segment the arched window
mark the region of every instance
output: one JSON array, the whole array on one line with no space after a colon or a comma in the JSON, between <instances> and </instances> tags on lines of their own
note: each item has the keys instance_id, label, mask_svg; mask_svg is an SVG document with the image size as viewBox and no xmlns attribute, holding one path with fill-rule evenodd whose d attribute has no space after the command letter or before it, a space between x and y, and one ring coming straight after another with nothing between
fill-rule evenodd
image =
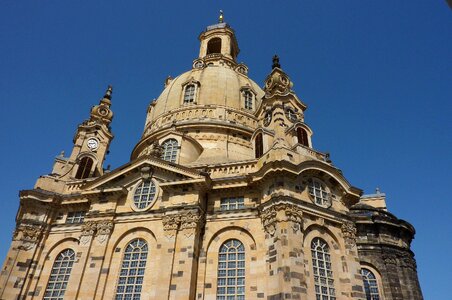
<instances>
[{"instance_id":1,"label":"arched window","mask_svg":"<svg viewBox=\"0 0 452 300\"><path fill-rule=\"evenodd\" d=\"M244 103L245 110L246 109L253 110L253 93L248 90L246 90L242 92Z\"/></svg>"},{"instance_id":2,"label":"arched window","mask_svg":"<svg viewBox=\"0 0 452 300\"><path fill-rule=\"evenodd\" d=\"M83 157L80 161L79 165L75 178L78 179L84 179L89 177L91 169L93 164L93 160L89 157Z\"/></svg>"},{"instance_id":3,"label":"arched window","mask_svg":"<svg viewBox=\"0 0 452 300\"><path fill-rule=\"evenodd\" d=\"M298 127L297 130L297 137L298 143L303 145L307 147L309 147L308 137L307 134L306 130L300 127Z\"/></svg>"},{"instance_id":4,"label":"arched window","mask_svg":"<svg viewBox=\"0 0 452 300\"><path fill-rule=\"evenodd\" d=\"M44 295L43 300L63 300L69 279L73 264L75 260L75 252L71 249L66 249L60 252L54 262L46 289Z\"/></svg>"},{"instance_id":5,"label":"arched window","mask_svg":"<svg viewBox=\"0 0 452 300\"><path fill-rule=\"evenodd\" d=\"M145 240L141 239L136 239L128 244L124 251L124 255L120 271L116 292L115 300L136 299L140 299L144 277L148 251L148 246Z\"/></svg>"},{"instance_id":6,"label":"arched window","mask_svg":"<svg viewBox=\"0 0 452 300\"><path fill-rule=\"evenodd\" d=\"M313 199L315 204L316 204L323 207L329 207L331 204L331 199L326 187L321 181L315 178L313 178L309 180L308 187L308 191L310 195Z\"/></svg>"},{"instance_id":7,"label":"arched window","mask_svg":"<svg viewBox=\"0 0 452 300\"><path fill-rule=\"evenodd\" d=\"M178 149L178 144L177 140L173 139L168 139L162 143L163 151L162 155L162 159L167 161L175 163L177 159Z\"/></svg>"},{"instance_id":8,"label":"arched window","mask_svg":"<svg viewBox=\"0 0 452 300\"><path fill-rule=\"evenodd\" d=\"M366 297L367 300L379 300L380 298L378 288L377 280L375 276L370 270L363 268L362 267L361 272L363 278L364 286Z\"/></svg>"},{"instance_id":9,"label":"arched window","mask_svg":"<svg viewBox=\"0 0 452 300\"><path fill-rule=\"evenodd\" d=\"M220 248L218 262L217 296L217 300L224 300L228 299L241 300L245 300L245 249L243 244L239 240L231 239L222 244Z\"/></svg>"},{"instance_id":10,"label":"arched window","mask_svg":"<svg viewBox=\"0 0 452 300\"><path fill-rule=\"evenodd\" d=\"M186 86L184 90L184 96L183 100L184 104L189 104L194 102L195 98L195 94L196 88L195 84L190 84Z\"/></svg>"},{"instance_id":11,"label":"arched window","mask_svg":"<svg viewBox=\"0 0 452 300\"><path fill-rule=\"evenodd\" d=\"M221 53L221 39L219 38L213 38L208 42L207 47L207 54L217 53Z\"/></svg>"},{"instance_id":12,"label":"arched window","mask_svg":"<svg viewBox=\"0 0 452 300\"><path fill-rule=\"evenodd\" d=\"M263 154L263 142L262 133L258 133L255 139L255 154L256 158L260 158Z\"/></svg>"},{"instance_id":13,"label":"arched window","mask_svg":"<svg viewBox=\"0 0 452 300\"><path fill-rule=\"evenodd\" d=\"M137 209L144 209L150 206L155 197L156 192L156 188L155 184L153 180L149 180L151 181L143 181L136 189L134 195L134 204Z\"/></svg>"},{"instance_id":14,"label":"arched window","mask_svg":"<svg viewBox=\"0 0 452 300\"><path fill-rule=\"evenodd\" d=\"M312 258L315 289L316 298L323 300L336 300L335 292L333 274L331 264L331 260L329 252L329 248L326 242L319 238L314 238L311 243L311 248Z\"/></svg>"}]
</instances>

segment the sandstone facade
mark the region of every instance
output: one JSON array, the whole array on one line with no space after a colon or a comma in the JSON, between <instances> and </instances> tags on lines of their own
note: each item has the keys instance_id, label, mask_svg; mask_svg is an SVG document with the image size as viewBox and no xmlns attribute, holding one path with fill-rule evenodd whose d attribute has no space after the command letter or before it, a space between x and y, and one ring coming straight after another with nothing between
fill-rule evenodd
<instances>
[{"instance_id":1,"label":"sandstone facade","mask_svg":"<svg viewBox=\"0 0 452 300\"><path fill-rule=\"evenodd\" d=\"M362 191L350 184L326 154L316 151L312 143L312 131L304 121L306 106L291 89L293 84L276 57L263 89L248 77L248 66L236 61L239 50L234 31L221 18L219 23L208 27L200 36L200 54L190 71L166 80L164 92L149 107L142 137L133 150L130 162L111 171L104 169L103 162L113 136L109 125L113 117L111 106L112 90L110 86L98 105L92 108L90 118L78 126L71 155L57 157L51 174L40 177L33 189L21 191L16 230L0 276L0 299L223 299L339 299L422 299L414 257L409 247L415 232L412 226L387 212L384 193L362 196Z\"/></svg>"}]
</instances>

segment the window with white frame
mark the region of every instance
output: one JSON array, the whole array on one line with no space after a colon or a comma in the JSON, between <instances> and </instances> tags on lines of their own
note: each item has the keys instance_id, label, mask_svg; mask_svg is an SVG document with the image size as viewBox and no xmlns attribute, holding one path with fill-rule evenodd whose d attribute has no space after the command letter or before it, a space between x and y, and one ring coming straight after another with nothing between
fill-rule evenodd
<instances>
[{"instance_id":1,"label":"window with white frame","mask_svg":"<svg viewBox=\"0 0 452 300\"><path fill-rule=\"evenodd\" d=\"M178 152L178 148L179 148L177 140L173 139L168 139L162 143L163 152L162 155L162 159L171 162L175 163L177 159Z\"/></svg>"},{"instance_id":2,"label":"window with white frame","mask_svg":"<svg viewBox=\"0 0 452 300\"><path fill-rule=\"evenodd\" d=\"M245 247L239 240L231 239L222 244L220 248L218 260L217 296L216 300L227 300L231 299L236 300L245 300Z\"/></svg>"},{"instance_id":3,"label":"window with white frame","mask_svg":"<svg viewBox=\"0 0 452 300\"><path fill-rule=\"evenodd\" d=\"M128 244L125 249L120 271L116 291L115 300L139 300L141 296L142 287L144 279L145 270L148 253L148 246L145 240L141 239L136 239Z\"/></svg>"},{"instance_id":4,"label":"window with white frame","mask_svg":"<svg viewBox=\"0 0 452 300\"><path fill-rule=\"evenodd\" d=\"M139 209L144 209L148 208L153 201L155 197L156 191L156 186L153 180L149 180L141 182L135 190L133 201L136 208Z\"/></svg>"},{"instance_id":5,"label":"window with white frame","mask_svg":"<svg viewBox=\"0 0 452 300\"><path fill-rule=\"evenodd\" d=\"M66 219L66 223L69 224L81 223L85 220L84 219L86 212L84 211L72 211L74 212L69 212Z\"/></svg>"},{"instance_id":6,"label":"window with white frame","mask_svg":"<svg viewBox=\"0 0 452 300\"><path fill-rule=\"evenodd\" d=\"M331 199L327 189L324 183L319 180L315 178L313 178L309 181L308 186L308 191L311 196L313 199L315 204L316 204L323 207L329 207L331 204Z\"/></svg>"},{"instance_id":7,"label":"window with white frame","mask_svg":"<svg viewBox=\"0 0 452 300\"><path fill-rule=\"evenodd\" d=\"M313 271L315 288L316 300L336 300L332 268L331 259L329 252L329 248L326 242L319 238L314 238L311 243L311 250L313 267Z\"/></svg>"},{"instance_id":8,"label":"window with white frame","mask_svg":"<svg viewBox=\"0 0 452 300\"><path fill-rule=\"evenodd\" d=\"M185 104L189 104L195 102L195 96L196 88L195 84L189 84L185 86L184 93L183 103Z\"/></svg>"},{"instance_id":9,"label":"window with white frame","mask_svg":"<svg viewBox=\"0 0 452 300\"><path fill-rule=\"evenodd\" d=\"M361 268L361 274L363 278L365 294L366 294L366 299L369 300L380 300L379 292L378 289L378 285L376 277L371 271L365 268Z\"/></svg>"},{"instance_id":10,"label":"window with white frame","mask_svg":"<svg viewBox=\"0 0 452 300\"><path fill-rule=\"evenodd\" d=\"M221 198L220 203L220 210L230 210L241 209L245 207L244 202L244 197L229 197L227 198Z\"/></svg>"},{"instance_id":11,"label":"window with white frame","mask_svg":"<svg viewBox=\"0 0 452 300\"><path fill-rule=\"evenodd\" d=\"M248 90L246 90L242 91L242 92L244 103L245 110L246 109L252 110L253 108L253 100L254 96L252 92Z\"/></svg>"},{"instance_id":12,"label":"window with white frame","mask_svg":"<svg viewBox=\"0 0 452 300\"><path fill-rule=\"evenodd\" d=\"M60 252L54 262L46 289L44 293L43 300L63 300L64 296L70 276L73 264L75 260L75 252L71 249L66 249Z\"/></svg>"}]
</instances>

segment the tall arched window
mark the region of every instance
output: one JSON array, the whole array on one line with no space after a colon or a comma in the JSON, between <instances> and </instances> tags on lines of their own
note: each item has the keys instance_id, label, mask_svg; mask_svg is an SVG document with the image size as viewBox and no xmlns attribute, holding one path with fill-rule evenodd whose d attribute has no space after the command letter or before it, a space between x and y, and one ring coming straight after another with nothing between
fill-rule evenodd
<instances>
[{"instance_id":1,"label":"tall arched window","mask_svg":"<svg viewBox=\"0 0 452 300\"><path fill-rule=\"evenodd\" d=\"M83 157L80 161L79 165L75 178L78 179L84 179L89 177L91 169L93 164L93 160L89 157Z\"/></svg>"},{"instance_id":2,"label":"tall arched window","mask_svg":"<svg viewBox=\"0 0 452 300\"><path fill-rule=\"evenodd\" d=\"M218 262L217 296L217 300L227 300L231 299L238 300L245 300L245 247L239 240L231 239L222 244L220 248Z\"/></svg>"},{"instance_id":3,"label":"tall arched window","mask_svg":"<svg viewBox=\"0 0 452 300\"><path fill-rule=\"evenodd\" d=\"M331 264L331 260L329 252L329 248L326 242L319 238L314 238L311 243L311 248L312 258L315 289L316 298L323 300L336 300L335 292L333 274Z\"/></svg>"},{"instance_id":4,"label":"tall arched window","mask_svg":"<svg viewBox=\"0 0 452 300\"><path fill-rule=\"evenodd\" d=\"M253 108L253 94L248 90L246 90L242 92L244 103L244 105L245 109L249 109L252 110Z\"/></svg>"},{"instance_id":5,"label":"tall arched window","mask_svg":"<svg viewBox=\"0 0 452 300\"><path fill-rule=\"evenodd\" d=\"M379 294L377 281L376 277L370 270L363 268L362 267L361 272L363 278L364 286L366 297L367 300L379 300L380 298Z\"/></svg>"},{"instance_id":6,"label":"tall arched window","mask_svg":"<svg viewBox=\"0 0 452 300\"><path fill-rule=\"evenodd\" d=\"M128 244L125 250L118 281L116 292L115 300L140 299L144 277L148 251L148 246L145 240L141 239L136 239Z\"/></svg>"},{"instance_id":7,"label":"tall arched window","mask_svg":"<svg viewBox=\"0 0 452 300\"><path fill-rule=\"evenodd\" d=\"M216 37L218 38L213 38L210 40L209 41L207 45L207 54L217 53L221 53L221 38L220 38Z\"/></svg>"},{"instance_id":8,"label":"tall arched window","mask_svg":"<svg viewBox=\"0 0 452 300\"><path fill-rule=\"evenodd\" d=\"M183 100L184 104L189 104L194 102L195 98L195 94L196 88L195 84L190 84L186 86L184 90L184 96Z\"/></svg>"},{"instance_id":9,"label":"tall arched window","mask_svg":"<svg viewBox=\"0 0 452 300\"><path fill-rule=\"evenodd\" d=\"M303 145L307 147L309 147L308 137L307 134L306 130L300 127L298 127L297 130L297 137L298 143Z\"/></svg>"},{"instance_id":10,"label":"tall arched window","mask_svg":"<svg viewBox=\"0 0 452 300\"><path fill-rule=\"evenodd\" d=\"M54 262L46 289L44 295L43 300L63 300L69 279L73 264L75 260L75 252L71 249L66 249L60 252Z\"/></svg>"},{"instance_id":11,"label":"tall arched window","mask_svg":"<svg viewBox=\"0 0 452 300\"><path fill-rule=\"evenodd\" d=\"M178 151L178 144L177 140L173 139L168 139L162 143L163 151L162 155L162 159L167 161L175 163L177 159Z\"/></svg>"},{"instance_id":12,"label":"tall arched window","mask_svg":"<svg viewBox=\"0 0 452 300\"><path fill-rule=\"evenodd\" d=\"M255 156L256 158L260 158L263 154L263 142L262 133L258 133L255 139Z\"/></svg>"}]
</instances>

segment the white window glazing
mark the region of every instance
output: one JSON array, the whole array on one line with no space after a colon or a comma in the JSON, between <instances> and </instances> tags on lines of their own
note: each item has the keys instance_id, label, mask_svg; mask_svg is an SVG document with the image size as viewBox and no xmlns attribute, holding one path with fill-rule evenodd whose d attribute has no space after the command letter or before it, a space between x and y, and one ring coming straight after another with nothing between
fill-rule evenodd
<instances>
[{"instance_id":1,"label":"white window glazing","mask_svg":"<svg viewBox=\"0 0 452 300\"><path fill-rule=\"evenodd\" d=\"M377 281L376 277L370 270L363 268L362 267L361 272L363 278L364 286L366 297L367 300L380 300Z\"/></svg>"},{"instance_id":2,"label":"white window glazing","mask_svg":"<svg viewBox=\"0 0 452 300\"><path fill-rule=\"evenodd\" d=\"M135 207L138 209L143 209L147 208L151 204L155 197L156 191L156 187L154 181L150 180L151 181L143 181L136 189L134 195L134 199L133 199Z\"/></svg>"},{"instance_id":3,"label":"white window glazing","mask_svg":"<svg viewBox=\"0 0 452 300\"><path fill-rule=\"evenodd\" d=\"M244 202L244 197L229 197L227 198L221 198L220 203L220 210L230 210L241 209L245 207Z\"/></svg>"},{"instance_id":4,"label":"white window glazing","mask_svg":"<svg viewBox=\"0 0 452 300\"><path fill-rule=\"evenodd\" d=\"M336 300L335 292L333 275L331 262L331 258L329 252L329 248L326 242L319 238L314 238L311 244L311 251L312 255L313 269L315 288L316 300Z\"/></svg>"},{"instance_id":5,"label":"white window glazing","mask_svg":"<svg viewBox=\"0 0 452 300\"><path fill-rule=\"evenodd\" d=\"M145 270L148 253L148 244L142 239L136 239L128 244L124 252L124 255L120 271L116 292L115 300L139 300L141 296L142 287L144 279Z\"/></svg>"},{"instance_id":6,"label":"white window glazing","mask_svg":"<svg viewBox=\"0 0 452 300\"><path fill-rule=\"evenodd\" d=\"M232 239L227 241L220 247L218 263L217 295L217 300L245 300L245 249L243 244L238 240Z\"/></svg>"},{"instance_id":7,"label":"white window glazing","mask_svg":"<svg viewBox=\"0 0 452 300\"><path fill-rule=\"evenodd\" d=\"M245 109L253 109L253 94L249 91L247 90L243 92L244 101L244 105Z\"/></svg>"},{"instance_id":8,"label":"white window glazing","mask_svg":"<svg viewBox=\"0 0 452 300\"><path fill-rule=\"evenodd\" d=\"M84 211L77 211L73 212L69 212L67 216L66 221L67 224L81 223L85 220L84 219L86 212Z\"/></svg>"},{"instance_id":9,"label":"white window glazing","mask_svg":"<svg viewBox=\"0 0 452 300\"><path fill-rule=\"evenodd\" d=\"M65 291L66 290L73 264L75 260L75 252L71 249L65 249L58 255L52 267L51 273L49 279L44 295L43 300L63 300Z\"/></svg>"},{"instance_id":10,"label":"white window glazing","mask_svg":"<svg viewBox=\"0 0 452 300\"><path fill-rule=\"evenodd\" d=\"M167 161L175 163L177 159L178 151L178 144L177 140L173 139L168 139L162 143L163 151L162 155L162 159Z\"/></svg>"},{"instance_id":11,"label":"white window glazing","mask_svg":"<svg viewBox=\"0 0 452 300\"><path fill-rule=\"evenodd\" d=\"M315 204L325 207L329 206L331 201L330 202L330 197L328 192L325 186L322 182L318 180L313 178L313 179L309 181L308 188L309 194L313 197Z\"/></svg>"},{"instance_id":12,"label":"white window glazing","mask_svg":"<svg viewBox=\"0 0 452 300\"><path fill-rule=\"evenodd\" d=\"M183 100L184 104L186 104L193 103L195 98L195 94L196 88L194 84L190 84L186 86L184 92L184 96Z\"/></svg>"}]
</instances>

